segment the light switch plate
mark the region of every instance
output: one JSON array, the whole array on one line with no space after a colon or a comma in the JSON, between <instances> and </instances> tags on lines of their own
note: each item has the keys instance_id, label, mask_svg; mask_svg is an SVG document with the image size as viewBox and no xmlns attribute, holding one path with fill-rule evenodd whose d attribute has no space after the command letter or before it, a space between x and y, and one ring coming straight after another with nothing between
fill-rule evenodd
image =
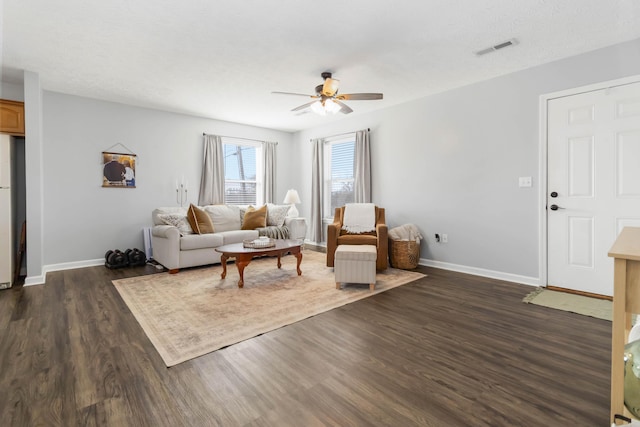
<instances>
[{"instance_id":1,"label":"light switch plate","mask_svg":"<svg viewBox=\"0 0 640 427\"><path fill-rule=\"evenodd\" d=\"M519 187L532 187L532 177L519 177Z\"/></svg>"}]
</instances>

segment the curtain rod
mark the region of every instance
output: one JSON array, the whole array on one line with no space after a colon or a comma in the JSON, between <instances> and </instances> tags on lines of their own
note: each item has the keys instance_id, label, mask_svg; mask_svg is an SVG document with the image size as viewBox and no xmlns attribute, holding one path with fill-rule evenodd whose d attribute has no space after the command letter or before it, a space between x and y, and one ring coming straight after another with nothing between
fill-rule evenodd
<instances>
[{"instance_id":1,"label":"curtain rod","mask_svg":"<svg viewBox=\"0 0 640 427\"><path fill-rule=\"evenodd\" d=\"M321 138L323 139L334 138L351 134L354 134L358 131L354 131L350 132L347 132L339 134L323 137ZM370 127L365 130L370 131ZM313 138L309 140L312 141L313 139Z\"/></svg>"},{"instance_id":2,"label":"curtain rod","mask_svg":"<svg viewBox=\"0 0 640 427\"><path fill-rule=\"evenodd\" d=\"M267 141L248 138L231 136L217 135L216 136L223 138L240 139L258 142L265 142ZM203 136L206 136L207 134L203 132ZM275 142L276 146L278 143L279 142Z\"/></svg>"}]
</instances>

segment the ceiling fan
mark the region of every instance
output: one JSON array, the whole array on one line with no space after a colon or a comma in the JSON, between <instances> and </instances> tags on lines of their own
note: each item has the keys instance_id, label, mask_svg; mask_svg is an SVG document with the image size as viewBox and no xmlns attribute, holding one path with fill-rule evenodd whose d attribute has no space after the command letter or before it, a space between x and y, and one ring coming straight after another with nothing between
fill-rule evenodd
<instances>
[{"instance_id":1,"label":"ceiling fan","mask_svg":"<svg viewBox=\"0 0 640 427\"><path fill-rule=\"evenodd\" d=\"M320 76L325 80L323 84L316 86L315 91L317 95L310 95L286 92L271 92L275 94L292 95L309 97L315 100L290 110L296 112L309 108L313 111L324 116L328 113L333 114L340 112L347 115L353 111L349 106L342 102L346 100L378 100L383 98L383 93L365 93L343 94L338 94L339 80L333 79L331 72L323 72Z\"/></svg>"}]
</instances>

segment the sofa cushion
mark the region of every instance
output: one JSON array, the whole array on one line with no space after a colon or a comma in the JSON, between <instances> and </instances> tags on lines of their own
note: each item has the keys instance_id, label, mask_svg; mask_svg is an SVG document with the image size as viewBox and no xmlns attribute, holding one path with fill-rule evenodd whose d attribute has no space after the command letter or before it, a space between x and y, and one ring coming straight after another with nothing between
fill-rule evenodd
<instances>
[{"instance_id":1,"label":"sofa cushion","mask_svg":"<svg viewBox=\"0 0 640 427\"><path fill-rule=\"evenodd\" d=\"M180 250L192 250L197 249L210 248L213 252L215 247L221 246L223 244L224 240L223 236L219 233L210 233L206 234L192 234L183 236L180 240Z\"/></svg>"},{"instance_id":2,"label":"sofa cushion","mask_svg":"<svg viewBox=\"0 0 640 427\"><path fill-rule=\"evenodd\" d=\"M242 230L254 230L257 228L266 226L267 206L265 205L257 209L250 205L246 212L242 224Z\"/></svg>"},{"instance_id":3,"label":"sofa cushion","mask_svg":"<svg viewBox=\"0 0 640 427\"><path fill-rule=\"evenodd\" d=\"M287 217L287 214L290 209L290 205L277 205L269 203L267 205L267 213L266 226L275 226L280 227L284 225L285 218Z\"/></svg>"},{"instance_id":4,"label":"sofa cushion","mask_svg":"<svg viewBox=\"0 0 640 427\"><path fill-rule=\"evenodd\" d=\"M253 240L259 237L259 234L257 230L236 230L234 231L229 231L222 233L216 233L222 236L224 241L223 243L224 245L236 243L241 243L245 240Z\"/></svg>"},{"instance_id":5,"label":"sofa cushion","mask_svg":"<svg viewBox=\"0 0 640 427\"><path fill-rule=\"evenodd\" d=\"M186 215L178 214L168 213L166 214L159 214L158 217L163 223L167 225L171 225L175 227L179 230L182 235L186 235L194 233L192 229L188 222Z\"/></svg>"},{"instance_id":6,"label":"sofa cushion","mask_svg":"<svg viewBox=\"0 0 640 427\"><path fill-rule=\"evenodd\" d=\"M214 227L211 218L208 213L190 203L187 213L187 219L191 227L196 234L208 234L214 232Z\"/></svg>"},{"instance_id":7,"label":"sofa cushion","mask_svg":"<svg viewBox=\"0 0 640 427\"><path fill-rule=\"evenodd\" d=\"M209 205L204 207L204 209L211 217L214 228L216 232L223 232L231 230L239 230L241 227L240 210L238 206L232 205Z\"/></svg>"}]
</instances>

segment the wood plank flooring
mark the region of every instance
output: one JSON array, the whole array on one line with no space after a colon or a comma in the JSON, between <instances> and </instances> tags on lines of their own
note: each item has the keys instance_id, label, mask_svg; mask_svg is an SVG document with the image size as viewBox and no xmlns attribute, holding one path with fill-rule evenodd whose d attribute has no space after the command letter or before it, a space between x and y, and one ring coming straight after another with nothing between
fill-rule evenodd
<instances>
[{"instance_id":1,"label":"wood plank flooring","mask_svg":"<svg viewBox=\"0 0 640 427\"><path fill-rule=\"evenodd\" d=\"M154 348L110 282L114 279L156 272L151 266L117 270L96 267L48 273L46 285L0 290L0 426L356 426L608 426L611 322L521 303L532 287L429 268L418 268L429 275L424 279L322 314L167 369Z\"/></svg>"}]
</instances>

